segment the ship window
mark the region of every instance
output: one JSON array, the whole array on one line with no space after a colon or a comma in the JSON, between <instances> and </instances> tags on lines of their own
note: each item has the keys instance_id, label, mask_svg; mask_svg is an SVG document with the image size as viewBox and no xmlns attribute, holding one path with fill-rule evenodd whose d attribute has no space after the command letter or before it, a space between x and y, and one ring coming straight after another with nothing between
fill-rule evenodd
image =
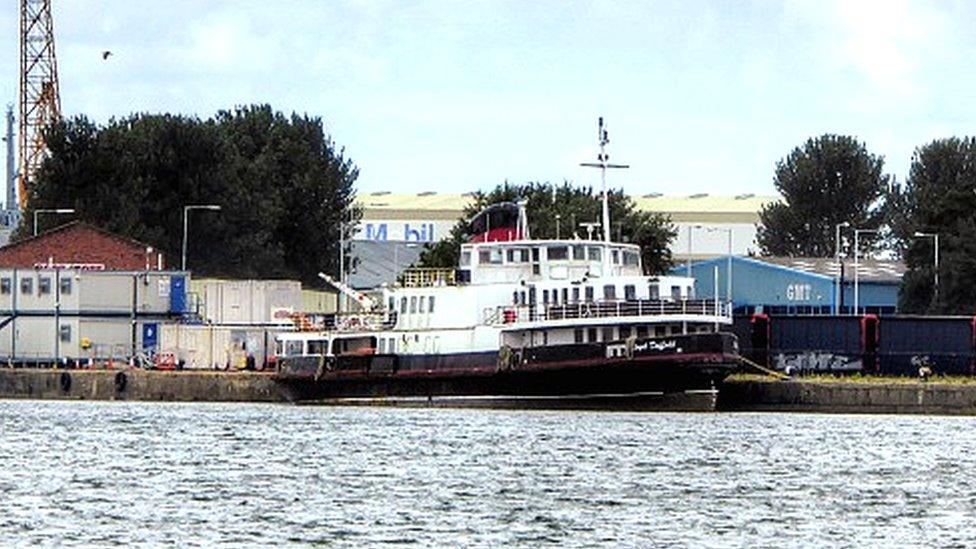
<instances>
[{"instance_id":1,"label":"ship window","mask_svg":"<svg viewBox=\"0 0 976 549\"><path fill-rule=\"evenodd\" d=\"M407 298L405 297L401 297L400 306L400 313L404 315L407 311Z\"/></svg>"},{"instance_id":2,"label":"ship window","mask_svg":"<svg viewBox=\"0 0 976 549\"><path fill-rule=\"evenodd\" d=\"M600 261L602 257L602 249L599 247L588 247L588 259L591 261Z\"/></svg>"},{"instance_id":3,"label":"ship window","mask_svg":"<svg viewBox=\"0 0 976 549\"><path fill-rule=\"evenodd\" d=\"M590 342L597 342L598 340L598 332L596 328L588 328L587 333L589 343Z\"/></svg>"},{"instance_id":4,"label":"ship window","mask_svg":"<svg viewBox=\"0 0 976 549\"><path fill-rule=\"evenodd\" d=\"M535 287L531 287L529 290L529 304L531 305L535 305L537 301L537 292Z\"/></svg>"},{"instance_id":5,"label":"ship window","mask_svg":"<svg viewBox=\"0 0 976 549\"><path fill-rule=\"evenodd\" d=\"M656 326L655 329L655 335L656 337L660 337L666 335L666 328L663 326Z\"/></svg>"},{"instance_id":6,"label":"ship window","mask_svg":"<svg viewBox=\"0 0 976 549\"><path fill-rule=\"evenodd\" d=\"M327 350L328 344L327 340L310 340L308 343L308 355L325 355Z\"/></svg>"},{"instance_id":7,"label":"ship window","mask_svg":"<svg viewBox=\"0 0 976 549\"><path fill-rule=\"evenodd\" d=\"M579 302L580 296L580 291L578 287L574 287L572 290L572 298L573 302Z\"/></svg>"},{"instance_id":8,"label":"ship window","mask_svg":"<svg viewBox=\"0 0 976 549\"><path fill-rule=\"evenodd\" d=\"M584 341L584 333L583 329L575 329L574 332L574 339L575 343L583 343Z\"/></svg>"},{"instance_id":9,"label":"ship window","mask_svg":"<svg viewBox=\"0 0 976 549\"><path fill-rule=\"evenodd\" d=\"M631 336L632 329L628 326L620 326L619 329L619 335L620 339L625 339Z\"/></svg>"},{"instance_id":10,"label":"ship window","mask_svg":"<svg viewBox=\"0 0 976 549\"><path fill-rule=\"evenodd\" d=\"M428 311L429 313L433 313L435 309L435 296L430 296L429 298L428 307Z\"/></svg>"},{"instance_id":11,"label":"ship window","mask_svg":"<svg viewBox=\"0 0 976 549\"><path fill-rule=\"evenodd\" d=\"M609 300L616 299L616 290L615 285L605 285L603 288L603 295L604 299Z\"/></svg>"},{"instance_id":12,"label":"ship window","mask_svg":"<svg viewBox=\"0 0 976 549\"><path fill-rule=\"evenodd\" d=\"M575 260L585 260L586 256L585 247L581 246L572 246L573 258Z\"/></svg>"},{"instance_id":13,"label":"ship window","mask_svg":"<svg viewBox=\"0 0 976 549\"><path fill-rule=\"evenodd\" d=\"M469 266L471 263L471 251L462 251L460 258L460 266Z\"/></svg>"},{"instance_id":14,"label":"ship window","mask_svg":"<svg viewBox=\"0 0 976 549\"><path fill-rule=\"evenodd\" d=\"M421 313L425 313L426 311L426 296L421 296L419 299L419 307L418 312Z\"/></svg>"},{"instance_id":15,"label":"ship window","mask_svg":"<svg viewBox=\"0 0 976 549\"><path fill-rule=\"evenodd\" d=\"M681 287L676 285L672 285L671 288L671 298L676 300L680 300L681 298Z\"/></svg>"},{"instance_id":16,"label":"ship window","mask_svg":"<svg viewBox=\"0 0 976 549\"><path fill-rule=\"evenodd\" d=\"M585 301L590 302L594 301L594 297L595 291L593 286L588 286L586 287L585 288Z\"/></svg>"},{"instance_id":17,"label":"ship window","mask_svg":"<svg viewBox=\"0 0 976 549\"><path fill-rule=\"evenodd\" d=\"M602 339L604 342L613 341L614 339L614 327L604 327L602 330Z\"/></svg>"},{"instance_id":18,"label":"ship window","mask_svg":"<svg viewBox=\"0 0 976 549\"><path fill-rule=\"evenodd\" d=\"M502 250L495 248L492 249L484 249L479 251L479 263L484 264L502 264Z\"/></svg>"},{"instance_id":19,"label":"ship window","mask_svg":"<svg viewBox=\"0 0 976 549\"><path fill-rule=\"evenodd\" d=\"M655 300L659 299L659 286L656 284L652 284L648 286L649 294L649 299Z\"/></svg>"},{"instance_id":20,"label":"ship window","mask_svg":"<svg viewBox=\"0 0 976 549\"><path fill-rule=\"evenodd\" d=\"M51 277L39 277L38 282L38 295L44 295L51 293Z\"/></svg>"},{"instance_id":21,"label":"ship window","mask_svg":"<svg viewBox=\"0 0 976 549\"><path fill-rule=\"evenodd\" d=\"M562 295L562 303L565 305L568 301L568 289L566 288L561 289Z\"/></svg>"},{"instance_id":22,"label":"ship window","mask_svg":"<svg viewBox=\"0 0 976 549\"><path fill-rule=\"evenodd\" d=\"M391 296L388 299L388 310L393 311L395 310L395 298Z\"/></svg>"},{"instance_id":23,"label":"ship window","mask_svg":"<svg viewBox=\"0 0 976 549\"><path fill-rule=\"evenodd\" d=\"M299 340L290 340L285 343L285 349L284 351L286 356L298 356L303 354L303 342Z\"/></svg>"},{"instance_id":24,"label":"ship window","mask_svg":"<svg viewBox=\"0 0 976 549\"><path fill-rule=\"evenodd\" d=\"M543 290L543 296L542 300L543 304L548 304L549 302L549 290Z\"/></svg>"},{"instance_id":25,"label":"ship window","mask_svg":"<svg viewBox=\"0 0 976 549\"><path fill-rule=\"evenodd\" d=\"M636 289L634 285L624 285L624 295L626 300L636 300Z\"/></svg>"},{"instance_id":26,"label":"ship window","mask_svg":"<svg viewBox=\"0 0 976 549\"><path fill-rule=\"evenodd\" d=\"M565 246L551 246L547 248L547 256L549 260L564 260L568 259L568 248Z\"/></svg>"},{"instance_id":27,"label":"ship window","mask_svg":"<svg viewBox=\"0 0 976 549\"><path fill-rule=\"evenodd\" d=\"M514 291L516 292L513 292L513 299L512 303L516 305L517 305L519 301L519 297L518 296L519 292L518 291Z\"/></svg>"},{"instance_id":28,"label":"ship window","mask_svg":"<svg viewBox=\"0 0 976 549\"><path fill-rule=\"evenodd\" d=\"M648 330L647 326L641 325L636 328L636 336L639 338L646 338L648 335Z\"/></svg>"},{"instance_id":29,"label":"ship window","mask_svg":"<svg viewBox=\"0 0 976 549\"><path fill-rule=\"evenodd\" d=\"M639 256L636 252L628 251L624 251L623 255L623 259L624 265L629 266L639 266Z\"/></svg>"},{"instance_id":30,"label":"ship window","mask_svg":"<svg viewBox=\"0 0 976 549\"><path fill-rule=\"evenodd\" d=\"M681 332L681 327L677 325L672 325L671 330L672 335L680 334Z\"/></svg>"},{"instance_id":31,"label":"ship window","mask_svg":"<svg viewBox=\"0 0 976 549\"><path fill-rule=\"evenodd\" d=\"M532 248L531 251L532 261L534 262L538 262L540 258L539 248Z\"/></svg>"},{"instance_id":32,"label":"ship window","mask_svg":"<svg viewBox=\"0 0 976 549\"><path fill-rule=\"evenodd\" d=\"M513 263L523 263L528 261L528 250L524 249L509 249L508 252L508 262Z\"/></svg>"},{"instance_id":33,"label":"ship window","mask_svg":"<svg viewBox=\"0 0 976 549\"><path fill-rule=\"evenodd\" d=\"M412 313L416 313L417 311L417 297L415 296L411 296L410 299L410 303L409 312Z\"/></svg>"},{"instance_id":34,"label":"ship window","mask_svg":"<svg viewBox=\"0 0 976 549\"><path fill-rule=\"evenodd\" d=\"M614 249L611 252L612 263L616 265L620 263L620 261L619 250Z\"/></svg>"},{"instance_id":35,"label":"ship window","mask_svg":"<svg viewBox=\"0 0 976 549\"><path fill-rule=\"evenodd\" d=\"M0 294L10 294L12 285L11 278L7 277L3 277L5 278L0 279Z\"/></svg>"}]
</instances>

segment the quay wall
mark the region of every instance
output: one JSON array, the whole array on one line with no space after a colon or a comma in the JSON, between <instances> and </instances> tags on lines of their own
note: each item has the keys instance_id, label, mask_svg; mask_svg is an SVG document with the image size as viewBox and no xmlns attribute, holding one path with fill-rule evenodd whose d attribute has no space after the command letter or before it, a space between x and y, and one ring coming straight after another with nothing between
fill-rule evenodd
<instances>
[{"instance_id":1,"label":"quay wall","mask_svg":"<svg viewBox=\"0 0 976 549\"><path fill-rule=\"evenodd\" d=\"M959 415L976 415L976 384L971 384L910 381L871 381L865 382L786 380L746 380L732 379L724 382L719 391L717 411L765 411L831 413L924 414Z\"/></svg>"},{"instance_id":2,"label":"quay wall","mask_svg":"<svg viewBox=\"0 0 976 549\"><path fill-rule=\"evenodd\" d=\"M0 369L0 398L87 400L168 401L197 402L286 402L292 400L287 388L277 383L269 373L239 372L178 372L134 370Z\"/></svg>"}]
</instances>

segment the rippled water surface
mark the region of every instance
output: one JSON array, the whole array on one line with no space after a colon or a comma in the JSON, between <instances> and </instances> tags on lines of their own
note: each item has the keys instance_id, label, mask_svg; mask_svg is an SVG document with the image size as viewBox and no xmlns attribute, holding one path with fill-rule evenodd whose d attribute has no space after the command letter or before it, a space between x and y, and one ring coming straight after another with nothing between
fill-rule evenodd
<instances>
[{"instance_id":1,"label":"rippled water surface","mask_svg":"<svg viewBox=\"0 0 976 549\"><path fill-rule=\"evenodd\" d=\"M441 546L771 546L969 546L976 538L976 420L970 418L759 414L679 414L298 407L281 405L83 403L0 401L0 545L95 545L369 545L414 543Z\"/></svg>"}]
</instances>

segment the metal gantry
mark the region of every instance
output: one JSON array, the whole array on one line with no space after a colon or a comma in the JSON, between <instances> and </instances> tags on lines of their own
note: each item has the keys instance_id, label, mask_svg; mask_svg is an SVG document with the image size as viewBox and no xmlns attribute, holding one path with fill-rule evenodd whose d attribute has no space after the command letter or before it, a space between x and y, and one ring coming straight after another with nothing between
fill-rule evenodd
<instances>
[{"instance_id":1,"label":"metal gantry","mask_svg":"<svg viewBox=\"0 0 976 549\"><path fill-rule=\"evenodd\" d=\"M30 185L48 151L44 135L46 126L59 120L61 114L58 76L51 6L51 0L21 0L20 21L20 107L19 130L19 177L18 182L19 202L22 209L26 205Z\"/></svg>"}]
</instances>

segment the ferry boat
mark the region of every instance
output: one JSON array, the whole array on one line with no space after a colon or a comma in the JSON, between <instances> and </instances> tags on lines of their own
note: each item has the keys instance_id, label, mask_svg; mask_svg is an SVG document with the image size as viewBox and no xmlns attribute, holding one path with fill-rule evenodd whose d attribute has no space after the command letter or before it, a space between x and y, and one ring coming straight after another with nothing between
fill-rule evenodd
<instances>
[{"instance_id":1,"label":"ferry boat","mask_svg":"<svg viewBox=\"0 0 976 549\"><path fill-rule=\"evenodd\" d=\"M457 269L407 269L396 283L361 293L327 276L320 275L356 302L360 310L316 319L296 316L297 330L276 336L277 380L289 386L296 399L341 402L383 401L398 402L570 405L659 407L663 402L697 402L701 398L679 399L675 396L704 395L704 402L713 402L716 384L738 367L738 348L735 336L724 330L732 324L730 303L694 297L694 278L644 275L639 246L609 241L609 218L604 185L603 239L531 239L525 203L502 203L487 208L471 221L475 236L461 247ZM608 166L601 142L600 163Z\"/></svg>"}]
</instances>

